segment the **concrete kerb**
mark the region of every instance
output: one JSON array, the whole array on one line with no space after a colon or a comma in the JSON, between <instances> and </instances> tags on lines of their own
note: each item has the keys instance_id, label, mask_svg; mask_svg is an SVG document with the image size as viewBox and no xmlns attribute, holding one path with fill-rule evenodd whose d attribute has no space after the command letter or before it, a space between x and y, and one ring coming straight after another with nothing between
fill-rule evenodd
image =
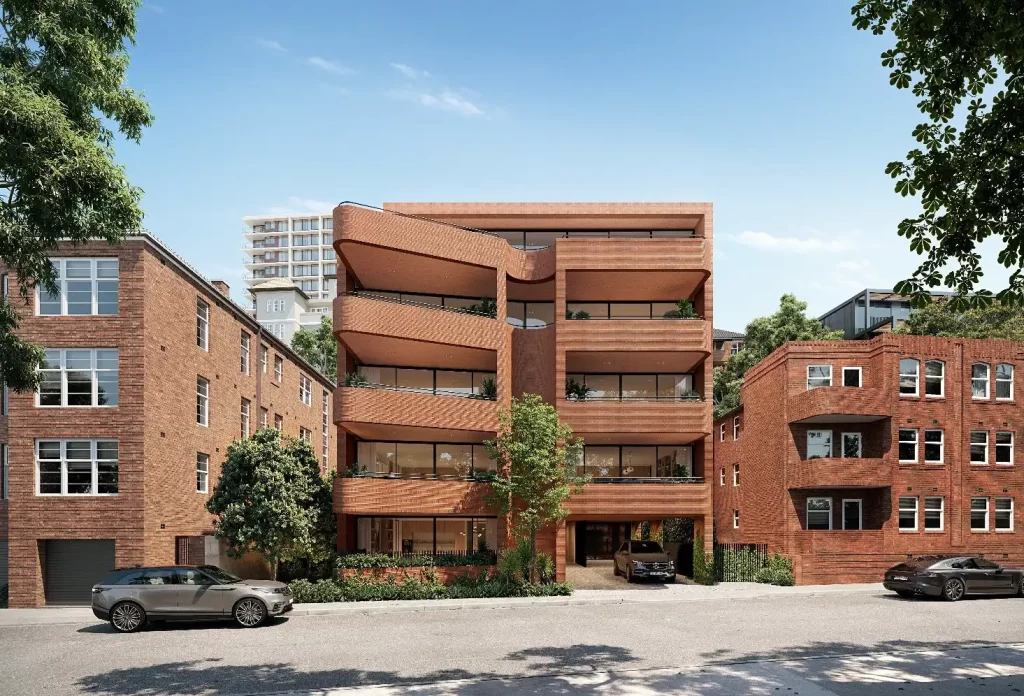
<instances>
[{"instance_id":1,"label":"concrete kerb","mask_svg":"<svg viewBox=\"0 0 1024 696\"><path fill-rule=\"evenodd\" d=\"M820 596L834 594L880 594L886 592L880 584L834 585L783 587L745 583L724 583L714 586L677 585L652 587L650 591L579 590L567 597L457 599L453 600L409 600L374 602L348 602L313 604L296 604L289 617L355 614L384 614L408 612L432 612L480 609L522 608L527 607L662 603L727 600L749 600L774 597ZM49 607L34 609L14 609L0 610L0 627L9 626L94 623L98 621L88 607Z\"/></svg>"}]
</instances>

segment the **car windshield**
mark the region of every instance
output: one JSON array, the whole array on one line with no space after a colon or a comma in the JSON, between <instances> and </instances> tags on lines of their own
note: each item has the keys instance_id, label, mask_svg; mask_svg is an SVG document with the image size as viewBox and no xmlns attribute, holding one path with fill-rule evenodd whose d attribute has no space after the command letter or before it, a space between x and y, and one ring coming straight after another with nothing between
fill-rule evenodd
<instances>
[{"instance_id":1,"label":"car windshield","mask_svg":"<svg viewBox=\"0 0 1024 696\"><path fill-rule=\"evenodd\" d=\"M203 565L198 568L209 575L217 581L224 584L240 582L242 579L215 566L209 565Z\"/></svg>"},{"instance_id":2,"label":"car windshield","mask_svg":"<svg viewBox=\"0 0 1024 696\"><path fill-rule=\"evenodd\" d=\"M631 544L631 551L634 553L663 553L663 550L657 542L649 541L633 541Z\"/></svg>"}]
</instances>

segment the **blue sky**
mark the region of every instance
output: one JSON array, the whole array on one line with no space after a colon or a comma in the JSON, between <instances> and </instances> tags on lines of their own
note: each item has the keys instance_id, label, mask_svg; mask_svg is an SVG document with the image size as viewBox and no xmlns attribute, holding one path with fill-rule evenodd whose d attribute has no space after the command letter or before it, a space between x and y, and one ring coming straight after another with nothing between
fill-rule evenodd
<instances>
[{"instance_id":1,"label":"blue sky","mask_svg":"<svg viewBox=\"0 0 1024 696\"><path fill-rule=\"evenodd\" d=\"M145 225L210 277L226 279L241 299L243 214L328 208L345 199L377 205L385 201L711 201L715 207L715 326L740 331L750 319L773 311L781 294L792 291L818 315L864 287L889 287L914 269L916 259L895 232L898 221L918 208L895 193L883 167L913 147L910 132L919 119L911 92L892 89L877 56L892 40L852 29L848 2L814 0L701 2L295 2L162 0L143 7L128 80L149 99L157 121L140 143L119 146L119 160L144 191ZM989 255L985 284L996 289L1005 276Z\"/></svg>"}]
</instances>

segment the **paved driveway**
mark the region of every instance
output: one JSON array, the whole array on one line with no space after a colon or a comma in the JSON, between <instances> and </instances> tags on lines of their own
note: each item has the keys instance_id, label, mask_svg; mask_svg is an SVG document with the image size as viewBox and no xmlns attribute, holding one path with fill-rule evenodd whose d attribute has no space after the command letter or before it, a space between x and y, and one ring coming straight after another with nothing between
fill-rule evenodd
<instances>
[{"instance_id":1,"label":"paved driveway","mask_svg":"<svg viewBox=\"0 0 1024 696\"><path fill-rule=\"evenodd\" d=\"M566 567L566 580L578 589L585 590L611 589L618 590L651 590L664 589L671 584L660 582L647 582L627 583L625 578L613 575L614 562L609 560L588 561L588 566L584 567L573 564ZM677 576L677 583L687 583L692 582L683 576Z\"/></svg>"}]
</instances>

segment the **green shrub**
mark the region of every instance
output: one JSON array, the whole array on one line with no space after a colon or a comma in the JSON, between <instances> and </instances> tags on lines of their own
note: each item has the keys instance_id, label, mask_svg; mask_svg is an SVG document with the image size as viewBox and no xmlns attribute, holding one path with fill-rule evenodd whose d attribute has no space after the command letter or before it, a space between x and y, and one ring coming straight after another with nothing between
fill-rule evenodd
<instances>
[{"instance_id":1,"label":"green shrub","mask_svg":"<svg viewBox=\"0 0 1024 696\"><path fill-rule=\"evenodd\" d=\"M0 587L0 608L8 609L9 595L9 586L5 584Z\"/></svg>"},{"instance_id":2,"label":"green shrub","mask_svg":"<svg viewBox=\"0 0 1024 696\"><path fill-rule=\"evenodd\" d=\"M359 553L345 554L338 557L337 568L358 569L381 568L421 567L489 566L494 564L495 556L491 551L482 550L467 554L448 554L426 555L392 556L387 554L373 553Z\"/></svg>"},{"instance_id":3,"label":"green shrub","mask_svg":"<svg viewBox=\"0 0 1024 696\"><path fill-rule=\"evenodd\" d=\"M289 584L295 603L306 603L473 598L504 597L571 596L572 587L564 583L537 583L507 582L501 579L489 579L485 570L475 577L471 575L457 577L450 585L441 584L435 575L429 571L424 573L422 578L410 577L365 578L357 577L313 582L298 580Z\"/></svg>"},{"instance_id":4,"label":"green shrub","mask_svg":"<svg viewBox=\"0 0 1024 696\"><path fill-rule=\"evenodd\" d=\"M530 546L528 540L519 540L516 545L508 548L500 553L498 561L498 577L507 583L524 582L528 579L531 559Z\"/></svg>"},{"instance_id":5,"label":"green shrub","mask_svg":"<svg viewBox=\"0 0 1024 696\"><path fill-rule=\"evenodd\" d=\"M685 299L679 299L675 309L665 312L663 316L665 318L698 318L692 301Z\"/></svg>"},{"instance_id":6,"label":"green shrub","mask_svg":"<svg viewBox=\"0 0 1024 696\"><path fill-rule=\"evenodd\" d=\"M540 583L551 583L555 581L555 565L552 557L544 553L537 553L537 565L539 576Z\"/></svg>"},{"instance_id":7,"label":"green shrub","mask_svg":"<svg viewBox=\"0 0 1024 696\"><path fill-rule=\"evenodd\" d=\"M793 573L792 561L776 551L768 560L767 564L757 572L755 578L756 582L761 583L783 586L791 586L795 584Z\"/></svg>"},{"instance_id":8,"label":"green shrub","mask_svg":"<svg viewBox=\"0 0 1024 696\"><path fill-rule=\"evenodd\" d=\"M763 567L763 563L760 556L751 548L743 547L736 549L723 546L715 548L715 555L716 577L718 581L729 582L750 582L755 581L756 576Z\"/></svg>"},{"instance_id":9,"label":"green shrub","mask_svg":"<svg viewBox=\"0 0 1024 696\"><path fill-rule=\"evenodd\" d=\"M713 585L715 582L715 573L713 557L709 556L704 550L704 541L702 535L698 534L694 536L693 547L693 579L697 584L706 585Z\"/></svg>"},{"instance_id":10,"label":"green shrub","mask_svg":"<svg viewBox=\"0 0 1024 696\"><path fill-rule=\"evenodd\" d=\"M497 384L495 379L489 377L482 380L481 385L481 396L488 399L496 399L497 395Z\"/></svg>"},{"instance_id":11,"label":"green shrub","mask_svg":"<svg viewBox=\"0 0 1024 696\"><path fill-rule=\"evenodd\" d=\"M369 385L367 378L362 373L345 373L344 386L349 387L364 387Z\"/></svg>"}]
</instances>

